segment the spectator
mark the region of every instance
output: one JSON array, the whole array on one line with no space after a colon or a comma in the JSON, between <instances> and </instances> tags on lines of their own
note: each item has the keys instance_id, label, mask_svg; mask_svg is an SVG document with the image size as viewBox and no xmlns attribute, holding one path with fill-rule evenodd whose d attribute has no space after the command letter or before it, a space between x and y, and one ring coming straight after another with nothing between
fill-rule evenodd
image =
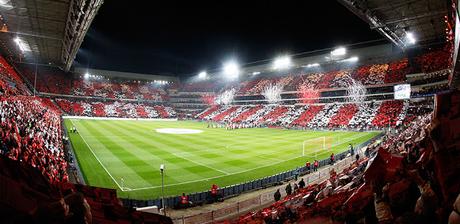
<instances>
[{"instance_id":1,"label":"spectator","mask_svg":"<svg viewBox=\"0 0 460 224\"><path fill-rule=\"evenodd\" d=\"M349 147L349 151L352 156L353 156L355 152L354 153L354 148L352 144L350 142Z\"/></svg>"},{"instance_id":2,"label":"spectator","mask_svg":"<svg viewBox=\"0 0 460 224\"><path fill-rule=\"evenodd\" d=\"M74 193L67 196L66 195L65 202L68 204L69 208L69 216L66 220L66 223L73 223L77 224L82 223L86 223L91 224L92 222L92 216L90 207L86 200L81 193Z\"/></svg>"},{"instance_id":3,"label":"spectator","mask_svg":"<svg viewBox=\"0 0 460 224\"><path fill-rule=\"evenodd\" d=\"M335 161L335 156L333 152L330 156L330 165L333 165Z\"/></svg>"},{"instance_id":4,"label":"spectator","mask_svg":"<svg viewBox=\"0 0 460 224\"><path fill-rule=\"evenodd\" d=\"M319 164L318 160L315 160L314 163L314 169L313 167L314 171L315 172L316 172L318 168Z\"/></svg>"},{"instance_id":5,"label":"spectator","mask_svg":"<svg viewBox=\"0 0 460 224\"><path fill-rule=\"evenodd\" d=\"M306 166L307 171L309 174L311 167L311 165L309 161L307 161L305 166Z\"/></svg>"},{"instance_id":6,"label":"spectator","mask_svg":"<svg viewBox=\"0 0 460 224\"><path fill-rule=\"evenodd\" d=\"M210 191L211 197L212 202L216 202L218 199L218 186L215 184L213 184Z\"/></svg>"},{"instance_id":7,"label":"spectator","mask_svg":"<svg viewBox=\"0 0 460 224\"><path fill-rule=\"evenodd\" d=\"M303 178L301 178L301 181L300 179L298 186L299 184L299 188L301 188L301 189L305 187L305 183Z\"/></svg>"},{"instance_id":8,"label":"spectator","mask_svg":"<svg viewBox=\"0 0 460 224\"><path fill-rule=\"evenodd\" d=\"M292 193L292 187L290 183L288 183L288 184L285 188L286 193L287 195L291 195Z\"/></svg>"},{"instance_id":9,"label":"spectator","mask_svg":"<svg viewBox=\"0 0 460 224\"><path fill-rule=\"evenodd\" d=\"M453 209L448 219L448 224L460 224L460 194L459 194L456 199L453 205Z\"/></svg>"},{"instance_id":10,"label":"spectator","mask_svg":"<svg viewBox=\"0 0 460 224\"><path fill-rule=\"evenodd\" d=\"M185 192L184 194L183 192L181 197L180 195L179 208L186 208L191 207L189 206L193 203L189 200L189 196L187 195L186 197Z\"/></svg>"},{"instance_id":11,"label":"spectator","mask_svg":"<svg viewBox=\"0 0 460 224\"><path fill-rule=\"evenodd\" d=\"M294 187L293 190L294 188L294 193L297 193L299 189L299 187L297 183L294 183Z\"/></svg>"},{"instance_id":12,"label":"spectator","mask_svg":"<svg viewBox=\"0 0 460 224\"><path fill-rule=\"evenodd\" d=\"M274 199L275 201L279 201L281 198L281 194L279 189L278 188L274 195Z\"/></svg>"}]
</instances>

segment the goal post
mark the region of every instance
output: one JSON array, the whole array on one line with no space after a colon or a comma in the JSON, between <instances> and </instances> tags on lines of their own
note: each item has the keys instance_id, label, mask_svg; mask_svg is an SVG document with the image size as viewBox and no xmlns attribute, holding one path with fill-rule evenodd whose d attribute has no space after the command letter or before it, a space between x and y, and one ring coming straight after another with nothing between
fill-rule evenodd
<instances>
[{"instance_id":1,"label":"goal post","mask_svg":"<svg viewBox=\"0 0 460 224\"><path fill-rule=\"evenodd\" d=\"M334 142L334 138L331 136L323 136L321 137L314 138L312 139L304 140L302 144L302 156L316 159L318 155L319 154L324 153L322 152L330 151Z\"/></svg>"}]
</instances>

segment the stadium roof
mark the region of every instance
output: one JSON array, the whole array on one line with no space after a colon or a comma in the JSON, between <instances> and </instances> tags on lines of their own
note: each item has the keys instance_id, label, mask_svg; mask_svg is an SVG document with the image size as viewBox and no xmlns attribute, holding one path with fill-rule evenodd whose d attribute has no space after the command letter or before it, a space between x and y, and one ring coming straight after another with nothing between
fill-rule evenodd
<instances>
[{"instance_id":1,"label":"stadium roof","mask_svg":"<svg viewBox=\"0 0 460 224\"><path fill-rule=\"evenodd\" d=\"M417 46L424 46L437 43L445 42L445 29L446 25L443 18L448 14L449 1L443 0L337 0L359 17L368 23L372 29L376 30L396 45L403 48L408 46L406 35L408 32L412 32L417 40Z\"/></svg>"},{"instance_id":2,"label":"stadium roof","mask_svg":"<svg viewBox=\"0 0 460 224\"><path fill-rule=\"evenodd\" d=\"M61 67L65 70L69 70L74 60L76 54L90 25L103 1L104 0L59 0L55 1L49 0L0 0L1 28L1 32L0 39L3 52L12 57L14 61L28 62L33 63L52 64ZM20 40L22 47L18 47Z\"/></svg>"}]
</instances>

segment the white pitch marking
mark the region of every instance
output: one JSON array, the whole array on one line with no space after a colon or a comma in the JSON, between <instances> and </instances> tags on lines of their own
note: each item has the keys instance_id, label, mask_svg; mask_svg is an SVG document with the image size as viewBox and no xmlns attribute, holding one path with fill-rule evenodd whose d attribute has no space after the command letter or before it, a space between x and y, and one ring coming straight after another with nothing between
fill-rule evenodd
<instances>
[{"instance_id":1,"label":"white pitch marking","mask_svg":"<svg viewBox=\"0 0 460 224\"><path fill-rule=\"evenodd\" d=\"M205 181L211 179L223 177L229 175L221 175L217 176L196 180L193 180L179 183L163 185L166 187L171 186L175 186L185 184L198 182ZM301 157L303 156L298 156L293 158L279 162L274 163L249 169L247 170L237 172L229 174L230 175L238 174L251 171L257 169L275 165L280 163L290 161ZM151 186L149 187L136 188L132 189L126 191L133 191L151 189L159 188L162 186ZM343 144L344 143L351 141L355 139L362 138L360 137L364 136L364 133L361 135L357 135L357 137L355 137L347 141L342 142L334 145L334 146ZM369 134L370 133L365 133L365 134Z\"/></svg>"},{"instance_id":2,"label":"white pitch marking","mask_svg":"<svg viewBox=\"0 0 460 224\"><path fill-rule=\"evenodd\" d=\"M83 136L78 133L87 146L88 148L96 159L100 164L106 172L111 178L113 181L118 187L121 191L126 191L123 189L128 189L126 190L127 192L129 188L122 188L115 179L110 173L106 167L104 166L100 160L96 155L89 144L86 141ZM75 125L71 118L70 120L74 127Z\"/></svg>"}]
</instances>

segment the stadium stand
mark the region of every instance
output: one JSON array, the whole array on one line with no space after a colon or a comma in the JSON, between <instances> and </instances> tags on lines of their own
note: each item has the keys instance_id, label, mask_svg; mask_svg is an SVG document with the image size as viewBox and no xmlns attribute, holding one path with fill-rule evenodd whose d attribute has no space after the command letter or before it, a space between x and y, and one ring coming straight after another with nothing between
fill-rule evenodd
<instances>
[{"instance_id":1,"label":"stadium stand","mask_svg":"<svg viewBox=\"0 0 460 224\"><path fill-rule=\"evenodd\" d=\"M65 113L74 116L109 117L139 118L172 118L176 117L175 111L171 108L167 106L150 104L148 103L143 103L120 101L113 101L105 102L89 100L81 100L63 99L59 98L55 100L57 103Z\"/></svg>"},{"instance_id":2,"label":"stadium stand","mask_svg":"<svg viewBox=\"0 0 460 224\"><path fill-rule=\"evenodd\" d=\"M341 172L330 171L329 178L317 184L311 184L299 189L267 207L258 211L245 214L234 220L227 220L218 223L314 223L327 223L334 222L343 223L358 222L395 223L441 223L445 221L450 212L450 206L458 193L454 189L459 187L459 181L443 182L457 177L459 171L452 162L446 163L436 162L449 154L448 149L452 143L458 144L458 138L446 137L458 131L454 123L458 121L458 109L453 112L451 103L447 103L437 108L436 112L419 116L407 125L400 127L398 131L387 134L382 141L373 143L364 149L365 153L369 158L359 159ZM436 102L440 103L452 102L451 99L460 96L459 92L452 92L439 97ZM432 116L439 123L432 123ZM458 108L458 100L454 105ZM442 143L445 139L449 142ZM445 177L444 172L449 173Z\"/></svg>"},{"instance_id":3,"label":"stadium stand","mask_svg":"<svg viewBox=\"0 0 460 224\"><path fill-rule=\"evenodd\" d=\"M0 62L0 181L2 190L0 194L0 214L3 223L141 223L172 223L171 219L161 215L130 210L125 208L117 197L115 190L73 184L69 182L67 155L64 146L64 140L62 132L61 114L71 112L81 115L95 112L90 116L104 116L108 115L137 117L141 114L132 114L133 107L129 104L122 104L122 112L114 107L115 103L107 103L106 109L102 102L95 103L93 110L87 108L88 103L59 99L52 99L35 96L31 96L23 80L9 64L1 56ZM146 110L152 110L144 117L175 117L175 113L171 108L160 106L147 106L139 105ZM59 88L60 78L51 78L51 85L41 85L42 90L62 93L63 89Z\"/></svg>"},{"instance_id":4,"label":"stadium stand","mask_svg":"<svg viewBox=\"0 0 460 224\"><path fill-rule=\"evenodd\" d=\"M357 223L367 219L371 223L411 222L436 223L444 219L453 198L460 187L458 181L458 153L447 152L458 146L460 94L448 90L450 53L447 49L424 52L410 63L408 58L377 60L352 67L331 67L320 72L299 69L293 72L242 78L241 82L225 83L211 80L159 86L147 81L101 78L88 79L80 74L66 73L55 67L33 67L25 65L12 66L0 56L0 178L1 192L0 214L6 222L58 223L73 220L91 219L96 223L172 223L171 219L164 216L127 210L118 198L115 190L69 183L69 163L63 135L62 115L94 117L141 118L167 118L186 117L178 113L178 105L197 111L191 116L197 120L247 127L273 127L322 130L338 129L363 131L389 129L381 140L363 148L364 158L357 158L355 162L338 174L332 169L328 179L301 189L264 209L244 215L235 220L227 220L222 223L283 223L290 222L303 223L308 221ZM346 93L350 77L365 85L368 94L363 102L347 102ZM275 104L264 103L262 94L269 85L283 86L282 101ZM392 86L401 83L411 83L413 100L393 100ZM215 96L234 87L236 93L233 104L215 105ZM306 101L298 98L302 89L312 89L316 98ZM432 111L431 95L442 93L435 97L437 109ZM184 94L173 98L170 90L176 90ZM27 87L37 90L37 96L33 96ZM65 210L75 211L70 215Z\"/></svg>"},{"instance_id":5,"label":"stadium stand","mask_svg":"<svg viewBox=\"0 0 460 224\"><path fill-rule=\"evenodd\" d=\"M346 129L369 130L396 126L399 122L405 121L408 102L391 100L389 101L364 103L359 105L351 103L341 104L334 103L321 105L297 106L282 105L276 106L255 105L249 111L246 106L239 106L223 107L224 109L219 111L217 106L211 107L195 117L201 120L211 120L216 122L233 123L244 125L248 125L252 127L268 126L287 127L317 129L330 129L337 128ZM257 114L257 116L248 116L248 114ZM426 103L427 108L430 103ZM407 107L403 108L404 104Z\"/></svg>"}]
</instances>

